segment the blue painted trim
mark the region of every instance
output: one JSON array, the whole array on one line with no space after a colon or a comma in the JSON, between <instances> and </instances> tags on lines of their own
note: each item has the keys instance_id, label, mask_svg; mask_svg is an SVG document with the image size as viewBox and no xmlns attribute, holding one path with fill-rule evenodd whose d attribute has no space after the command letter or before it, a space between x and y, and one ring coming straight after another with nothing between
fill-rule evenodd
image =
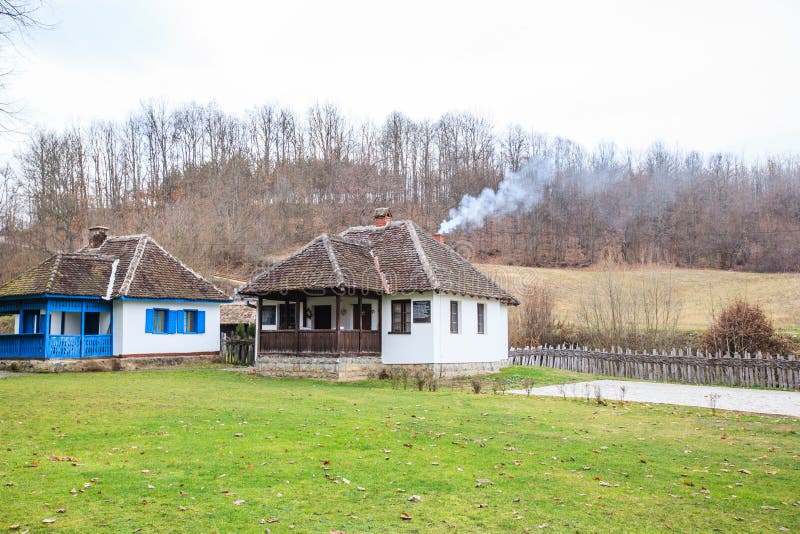
<instances>
[{"instance_id":1,"label":"blue painted trim","mask_svg":"<svg viewBox=\"0 0 800 534\"><path fill-rule=\"evenodd\" d=\"M155 301L184 302L206 302L217 303L221 304L227 302L233 302L233 299L223 300L197 299L166 298L150 298L130 297L122 296L117 298L120 300L151 301Z\"/></svg>"},{"instance_id":2,"label":"blue painted trim","mask_svg":"<svg viewBox=\"0 0 800 534\"><path fill-rule=\"evenodd\" d=\"M45 357L48 357L50 353L50 321L51 317L50 306L50 302L48 299L45 303L45 312L44 349L44 353Z\"/></svg>"},{"instance_id":3,"label":"blue painted trim","mask_svg":"<svg viewBox=\"0 0 800 534\"><path fill-rule=\"evenodd\" d=\"M0 297L0 301L29 300L48 298L78 299L81 300L106 300L99 296L84 296L64 295L45 293L46 294L30 295L26 295L10 296Z\"/></svg>"}]
</instances>

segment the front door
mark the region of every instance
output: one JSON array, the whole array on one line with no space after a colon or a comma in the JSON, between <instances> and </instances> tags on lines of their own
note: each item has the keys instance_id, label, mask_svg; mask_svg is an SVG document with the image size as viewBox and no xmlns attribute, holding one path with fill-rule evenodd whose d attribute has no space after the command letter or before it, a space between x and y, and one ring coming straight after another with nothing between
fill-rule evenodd
<instances>
[{"instance_id":1,"label":"front door","mask_svg":"<svg viewBox=\"0 0 800 534\"><path fill-rule=\"evenodd\" d=\"M314 328L328 330L332 329L331 312L331 305L314 305Z\"/></svg>"}]
</instances>

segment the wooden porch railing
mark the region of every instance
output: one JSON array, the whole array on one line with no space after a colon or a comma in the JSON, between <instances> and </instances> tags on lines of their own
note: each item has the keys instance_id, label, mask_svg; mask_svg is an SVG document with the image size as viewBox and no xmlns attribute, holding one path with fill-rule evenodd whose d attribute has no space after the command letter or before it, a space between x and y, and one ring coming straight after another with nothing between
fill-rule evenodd
<instances>
[{"instance_id":1,"label":"wooden porch railing","mask_svg":"<svg viewBox=\"0 0 800 534\"><path fill-rule=\"evenodd\" d=\"M261 331L259 348L260 352L301 353L368 353L379 354L381 350L381 336L379 331L363 331L351 330L343 330L339 332L337 348L337 330L274 330L274 331Z\"/></svg>"}]
</instances>

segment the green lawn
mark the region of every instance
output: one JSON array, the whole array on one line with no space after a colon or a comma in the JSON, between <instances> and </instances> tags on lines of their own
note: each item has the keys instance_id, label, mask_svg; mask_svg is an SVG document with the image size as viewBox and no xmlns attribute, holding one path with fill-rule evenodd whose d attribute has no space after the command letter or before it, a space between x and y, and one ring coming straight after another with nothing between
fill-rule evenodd
<instances>
[{"instance_id":1,"label":"green lawn","mask_svg":"<svg viewBox=\"0 0 800 534\"><path fill-rule=\"evenodd\" d=\"M776 531L781 527L800 530L800 421L655 405L588 403L564 399L468 393L466 388L426 392L395 390L383 384L331 384L311 381L266 379L213 370L40 375L0 379L0 529L19 524L21 530L136 532L174 531L209 532L307 532L524 531L600 532L609 531ZM552 383L549 371L537 370L537 385ZM580 374L565 373L567 379L580 379ZM476 488L478 478L492 481Z\"/></svg>"}]
</instances>

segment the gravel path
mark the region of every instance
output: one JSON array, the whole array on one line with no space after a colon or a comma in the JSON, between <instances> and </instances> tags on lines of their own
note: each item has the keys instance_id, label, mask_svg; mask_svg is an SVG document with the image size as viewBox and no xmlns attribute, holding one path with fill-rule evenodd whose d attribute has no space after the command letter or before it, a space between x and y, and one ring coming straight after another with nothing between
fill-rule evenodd
<instances>
[{"instance_id":1,"label":"gravel path","mask_svg":"<svg viewBox=\"0 0 800 534\"><path fill-rule=\"evenodd\" d=\"M620 388L625 387L624 400L629 401L690 406L707 408L711 407L711 395L717 394L716 409L800 417L800 393L796 392L695 385L686 385L632 381L598 380L594 381L534 388L531 393L535 395L548 396L586 397L588 388L589 396L595 398L595 388L599 386L602 397L609 400L620 400L622 392ZM525 390L511 390L515 394L526 394Z\"/></svg>"}]
</instances>

